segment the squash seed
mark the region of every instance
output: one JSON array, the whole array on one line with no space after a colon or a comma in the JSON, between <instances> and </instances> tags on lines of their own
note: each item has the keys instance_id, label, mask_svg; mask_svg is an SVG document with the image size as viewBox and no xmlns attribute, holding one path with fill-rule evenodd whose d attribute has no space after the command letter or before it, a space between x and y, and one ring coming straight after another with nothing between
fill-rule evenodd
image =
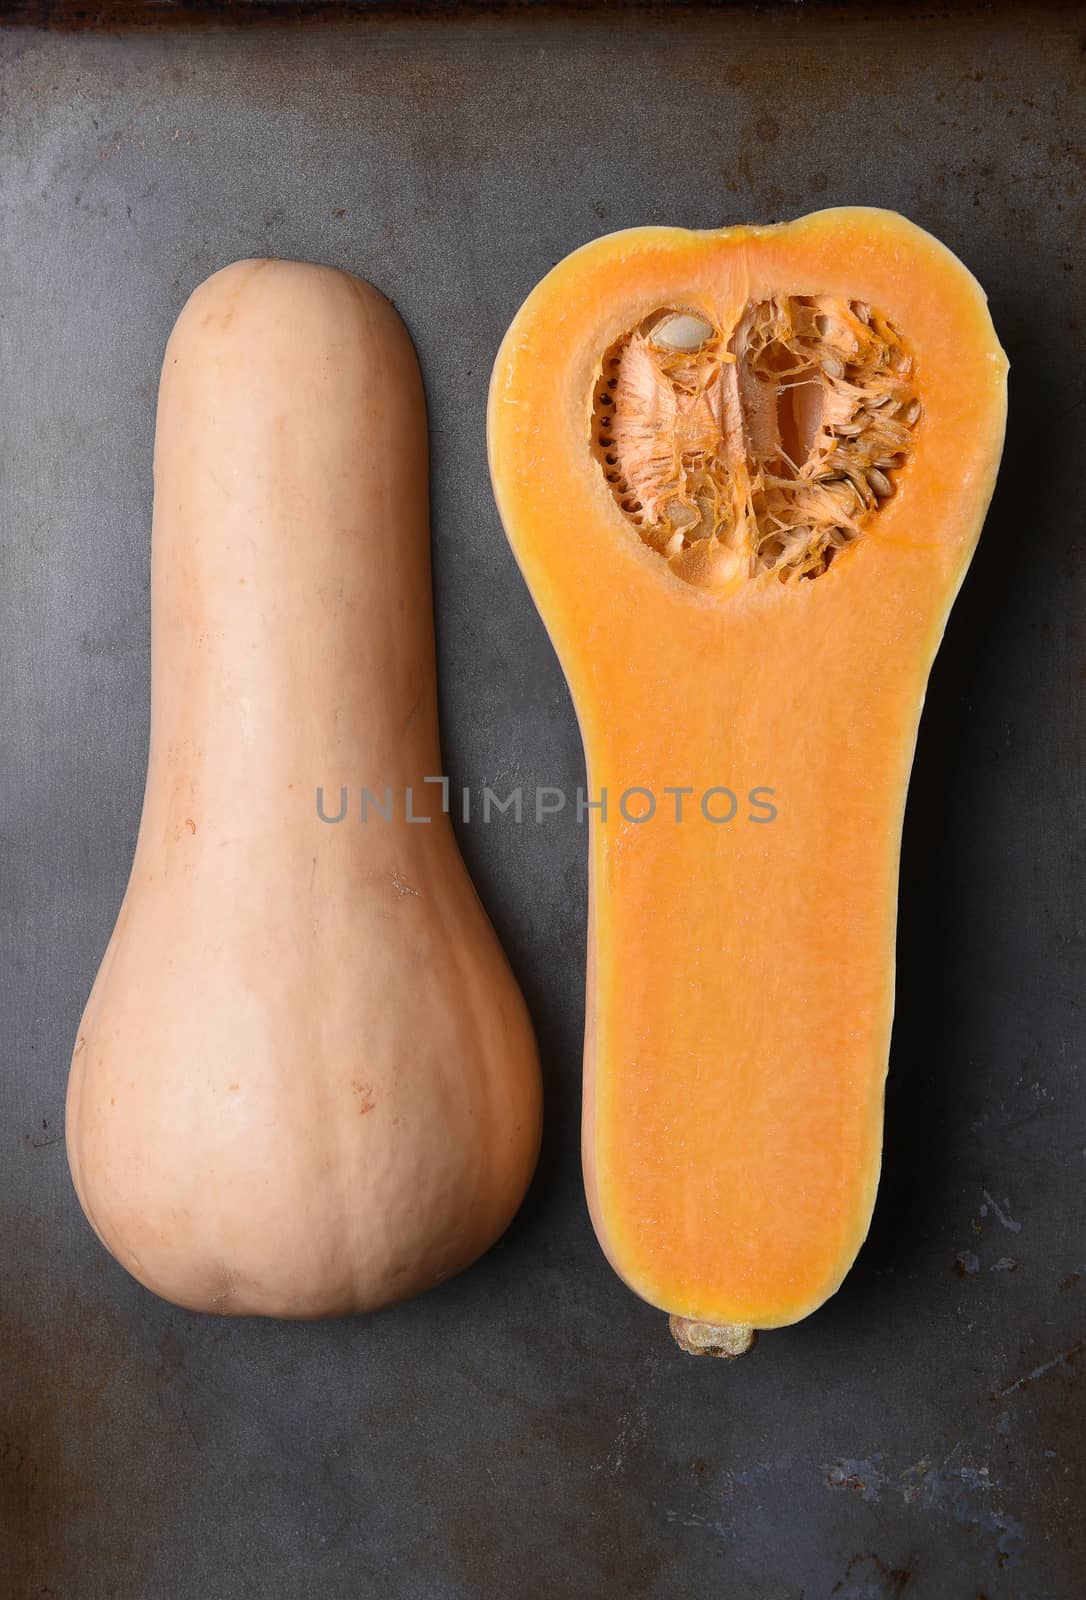
<instances>
[{"instance_id":1,"label":"squash seed","mask_svg":"<svg viewBox=\"0 0 1086 1600\"><path fill-rule=\"evenodd\" d=\"M691 353L700 349L711 339L715 331L711 323L693 314L680 312L668 315L653 328L649 336L651 344L661 350Z\"/></svg>"}]
</instances>

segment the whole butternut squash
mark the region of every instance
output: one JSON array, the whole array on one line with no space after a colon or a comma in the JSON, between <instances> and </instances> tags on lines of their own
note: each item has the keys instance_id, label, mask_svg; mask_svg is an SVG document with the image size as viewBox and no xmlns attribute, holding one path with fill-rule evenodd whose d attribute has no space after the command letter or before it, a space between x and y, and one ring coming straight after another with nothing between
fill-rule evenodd
<instances>
[{"instance_id":1,"label":"whole butternut squash","mask_svg":"<svg viewBox=\"0 0 1086 1600\"><path fill-rule=\"evenodd\" d=\"M551 270L518 313L496 358L489 415L491 474L505 528L570 682L585 746L592 825L583 1151L588 1200L603 1249L630 1287L672 1315L673 1332L686 1349L735 1355L754 1332L802 1319L838 1287L868 1229L879 1171L884 1085L892 1018L898 857L907 784L928 673L992 494L1004 434L1006 367L979 285L943 246L896 214L844 208L779 226L696 233L657 227L597 239Z\"/></svg>"},{"instance_id":2,"label":"whole butternut squash","mask_svg":"<svg viewBox=\"0 0 1086 1600\"><path fill-rule=\"evenodd\" d=\"M68 1095L67 1138L72 1177L88 1219L119 1262L156 1293L193 1309L290 1317L327 1316L375 1309L439 1283L488 1248L513 1216L533 1170L539 1137L540 1087L534 1042L521 997L465 870L432 777L440 775L431 612L424 396L411 343L395 310L370 286L342 272L298 263L250 259L218 272L191 296L166 347L157 420L152 558L152 727L145 799L130 883L78 1033ZM362 821L360 788L378 800Z\"/></svg>"}]
</instances>

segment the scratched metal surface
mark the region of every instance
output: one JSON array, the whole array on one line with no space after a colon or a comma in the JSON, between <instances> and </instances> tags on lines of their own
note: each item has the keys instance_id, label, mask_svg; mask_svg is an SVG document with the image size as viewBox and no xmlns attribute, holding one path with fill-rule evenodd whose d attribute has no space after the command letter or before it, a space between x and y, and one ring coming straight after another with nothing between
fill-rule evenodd
<instances>
[{"instance_id":1,"label":"scratched metal surface","mask_svg":"<svg viewBox=\"0 0 1086 1600\"><path fill-rule=\"evenodd\" d=\"M1085 1562L1083 1165L1083 632L1083 56L1072 13L1031 10L922 19L786 9L762 14L358 20L333 26L3 33L0 318L3 551L2 624L3 1042L0 1087L0 1593L7 1600L234 1600L238 1596L469 1600L506 1596L884 1600L1073 1600ZM267 252L335 262L371 278L394 297L415 335L430 393L435 497L434 548L446 765L458 782L577 783L579 741L561 675L499 531L484 466L483 415L490 361L509 317L541 272L582 240L623 225L768 220L839 202L886 203L939 233L985 281L1014 372L1009 447L995 506L933 678L909 806L885 1171L872 1236L837 1299L733 1367L679 1356L658 1315L629 1296L602 1261L585 1216L576 1150L585 912L583 836L572 821L462 829L464 850L523 982L542 1039L549 1101L545 1155L530 1200L500 1249L431 1297L373 1319L313 1327L202 1319L155 1301L104 1256L80 1215L67 1178L61 1133L68 1050L125 881L141 800L148 711L150 452L158 362L171 321L197 280L234 257Z\"/></svg>"}]
</instances>

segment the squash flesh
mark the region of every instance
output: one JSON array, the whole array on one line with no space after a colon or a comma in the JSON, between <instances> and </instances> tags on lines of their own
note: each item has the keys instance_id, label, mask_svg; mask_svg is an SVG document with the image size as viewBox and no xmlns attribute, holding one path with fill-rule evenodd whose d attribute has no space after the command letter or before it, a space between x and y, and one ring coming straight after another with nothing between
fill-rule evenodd
<instances>
[{"instance_id":1,"label":"squash flesh","mask_svg":"<svg viewBox=\"0 0 1086 1600\"><path fill-rule=\"evenodd\" d=\"M649 228L596 241L559 264L526 301L498 354L491 394L489 441L494 490L507 532L570 683L584 741L590 795L688 784L697 796L713 786L773 788L779 815L770 823L669 821L662 811L641 825L593 813L589 845L590 929L583 1144L587 1193L597 1234L614 1267L643 1298L682 1318L769 1328L802 1318L838 1287L868 1228L880 1163L883 1088L891 1026L898 856L906 789L928 671L977 537L996 474L1005 418L1005 366L979 286L941 245L893 214L859 209L821 213L781 227L700 234ZM602 356L660 306L679 306L716 327L737 327L750 302L818 293L880 306L915 350L924 410L895 493L815 581L783 584L764 571L714 592L683 581L625 518L589 444Z\"/></svg>"}]
</instances>

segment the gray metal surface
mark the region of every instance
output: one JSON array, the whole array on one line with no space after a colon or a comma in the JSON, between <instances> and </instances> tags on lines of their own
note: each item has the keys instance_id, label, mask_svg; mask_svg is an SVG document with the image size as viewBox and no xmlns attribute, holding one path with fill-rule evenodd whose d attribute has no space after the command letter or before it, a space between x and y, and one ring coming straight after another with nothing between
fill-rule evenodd
<instances>
[{"instance_id":1,"label":"gray metal surface","mask_svg":"<svg viewBox=\"0 0 1086 1600\"><path fill-rule=\"evenodd\" d=\"M755 14L464 19L110 34L8 32L0 37L0 435L2 439L2 1063L0 1067L0 1595L5 1600L358 1600L618 1600L732 1600L1074 1600L1086 1558L1082 1025L1083 623L1083 56L1073 14L1031 10L936 19L786 10ZM982 277L1012 364L1012 425L997 499L930 689L908 813L885 1172L872 1235L844 1289L808 1323L770 1336L736 1366L686 1359L603 1263L584 1212L577 1145L585 916L584 837L571 819L461 829L463 848L524 985L542 1040L548 1093L546 1151L529 1203L499 1249L437 1294L372 1319L314 1327L211 1320L172 1309L137 1287L98 1247L70 1190L61 1135L68 1050L125 882L140 807L148 716L150 452L157 369L171 320L201 277L237 256L271 253L333 262L371 278L394 298L414 333L429 387L433 455L435 571L446 765L459 782L578 783L580 744L562 678L498 527L487 480L482 419L491 357L518 302L549 265L590 236L631 224L768 220L843 201L893 205L935 231Z\"/></svg>"}]
</instances>

